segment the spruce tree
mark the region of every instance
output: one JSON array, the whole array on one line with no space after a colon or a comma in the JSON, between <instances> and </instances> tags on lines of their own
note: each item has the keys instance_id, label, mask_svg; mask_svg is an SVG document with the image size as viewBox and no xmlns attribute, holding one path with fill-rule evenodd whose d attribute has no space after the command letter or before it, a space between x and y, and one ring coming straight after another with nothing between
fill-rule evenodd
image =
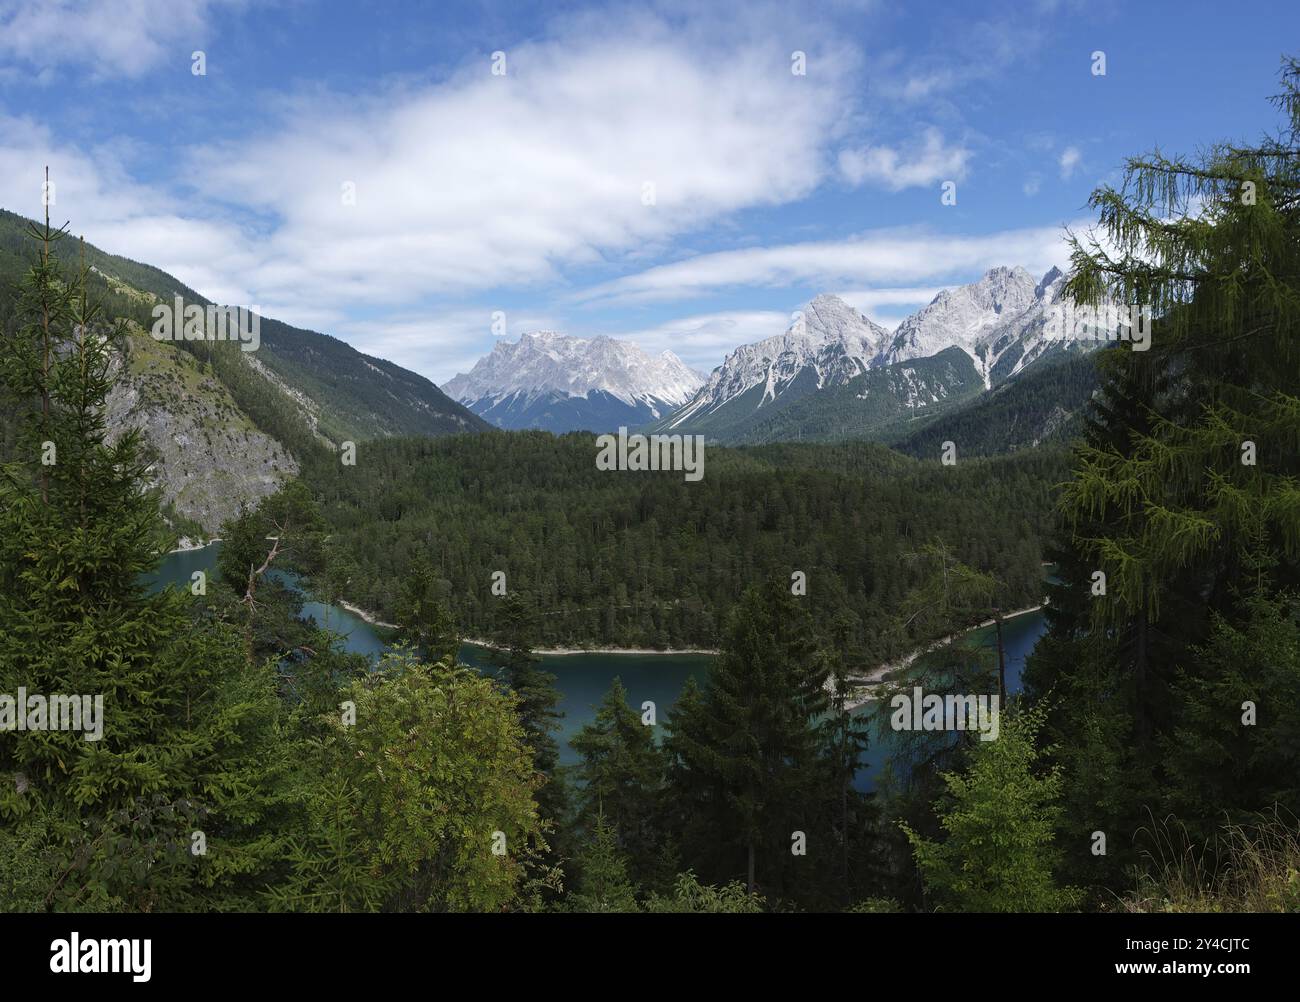
<instances>
[{"instance_id":1,"label":"spruce tree","mask_svg":"<svg viewBox=\"0 0 1300 1002\"><path fill-rule=\"evenodd\" d=\"M639 883L648 887L667 875L659 873L659 863L665 840L660 821L662 808L665 758L655 742L653 728L644 724L640 716L629 704L627 691L617 676L596 710L595 719L576 734L570 743L582 759L578 768L579 822L589 833L595 830L598 819L603 817L617 834L618 845L628 859L628 866Z\"/></svg>"},{"instance_id":2,"label":"spruce tree","mask_svg":"<svg viewBox=\"0 0 1300 1002\"><path fill-rule=\"evenodd\" d=\"M807 607L777 583L747 589L732 614L725 635L724 648L702 693L686 690L670 717L667 747L673 792L688 813L681 834L683 857L713 880L742 877L751 891L761 886L767 898L807 893L819 883L791 852L793 833L801 831L814 841L812 866L829 869L839 856L827 808L838 799L817 724L828 710L827 665L819 656Z\"/></svg>"},{"instance_id":3,"label":"spruce tree","mask_svg":"<svg viewBox=\"0 0 1300 1002\"><path fill-rule=\"evenodd\" d=\"M1035 747L1035 739L1042 722L1041 709L1002 715L998 739L982 743L973 751L967 772L944 774L949 796L937 806L945 837L941 842L922 838L905 824L901 826L912 844L931 908L977 912L1030 912L1067 910L1079 899L1076 890L1059 887L1053 874L1060 855L1052 842L1059 817L1058 800L1062 781L1059 767L1040 774L1034 766L1043 753Z\"/></svg>"},{"instance_id":4,"label":"spruce tree","mask_svg":"<svg viewBox=\"0 0 1300 1002\"><path fill-rule=\"evenodd\" d=\"M396 620L402 640L415 645L430 662L447 661L454 664L459 650L459 641L455 622L441 596L433 565L426 557L421 556L415 560L401 585L395 609Z\"/></svg>"},{"instance_id":5,"label":"spruce tree","mask_svg":"<svg viewBox=\"0 0 1300 1002\"><path fill-rule=\"evenodd\" d=\"M1194 649L1192 660L1173 682L1179 721L1161 745L1170 779L1168 804L1192 837L1209 840L1224 823L1248 825L1260 812L1294 818L1300 817L1300 603L1294 595L1274 598L1253 595L1236 623L1216 613L1208 641Z\"/></svg>"},{"instance_id":6,"label":"spruce tree","mask_svg":"<svg viewBox=\"0 0 1300 1002\"><path fill-rule=\"evenodd\" d=\"M243 671L236 638L225 628L191 629L189 596L171 589L151 594L142 578L155 568L170 539L149 483L138 431L125 430L111 443L104 412L126 332L86 296L87 269L66 275L54 250L66 232L52 227L30 227L38 252L22 283L16 330L0 352L4 383L24 406L15 461L0 468L0 693L102 699L102 734L92 741L87 729L0 730L0 817L8 824L42 827L43 907L62 909L233 907L245 902L278 860L281 848L266 822L278 809L286 754L272 739L277 711L272 678L265 670Z\"/></svg>"},{"instance_id":7,"label":"spruce tree","mask_svg":"<svg viewBox=\"0 0 1300 1002\"><path fill-rule=\"evenodd\" d=\"M556 835L552 840L552 860L565 858L569 849L564 835L568 830L570 798L566 777L559 764L559 747L554 734L563 715L557 708L560 697L555 685L555 676L539 667L540 659L531 649L534 630L532 608L514 593L500 598L497 632L498 647L494 649L493 657L502 670L505 683L517 699L517 711L527 744L532 751L535 769L542 778L542 784L537 793L537 802L542 818L557 825Z\"/></svg>"},{"instance_id":8,"label":"spruce tree","mask_svg":"<svg viewBox=\"0 0 1300 1002\"><path fill-rule=\"evenodd\" d=\"M619 848L618 832L611 822L602 815L597 815L587 840L576 859L578 876L576 888L568 897L568 904L572 911L587 913L624 913L638 911L634 882L629 879L626 860Z\"/></svg>"}]
</instances>

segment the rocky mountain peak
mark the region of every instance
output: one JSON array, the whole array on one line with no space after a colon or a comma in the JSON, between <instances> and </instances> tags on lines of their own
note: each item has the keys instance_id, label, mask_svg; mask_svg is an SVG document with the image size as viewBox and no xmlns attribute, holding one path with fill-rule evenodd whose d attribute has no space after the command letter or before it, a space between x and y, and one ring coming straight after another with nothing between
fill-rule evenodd
<instances>
[{"instance_id":1,"label":"rocky mountain peak","mask_svg":"<svg viewBox=\"0 0 1300 1002\"><path fill-rule=\"evenodd\" d=\"M1040 298L1050 297L1054 298L1065 277L1060 268L1053 266L1043 276L1036 289L1036 295Z\"/></svg>"},{"instance_id":2,"label":"rocky mountain peak","mask_svg":"<svg viewBox=\"0 0 1300 1002\"><path fill-rule=\"evenodd\" d=\"M704 380L669 351L651 356L633 342L602 335L582 339L551 330L523 333L517 342L498 341L490 354L479 360L468 374L460 373L446 384L445 391L455 399L477 406L515 396L530 400L556 394L565 397L585 397L594 392L607 394L631 406L643 400L675 406L685 402Z\"/></svg>"}]
</instances>

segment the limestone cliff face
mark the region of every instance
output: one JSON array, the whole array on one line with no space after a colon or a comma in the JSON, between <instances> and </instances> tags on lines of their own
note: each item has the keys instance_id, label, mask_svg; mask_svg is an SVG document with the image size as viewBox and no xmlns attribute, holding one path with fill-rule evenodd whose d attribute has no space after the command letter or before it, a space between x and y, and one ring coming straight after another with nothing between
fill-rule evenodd
<instances>
[{"instance_id":1,"label":"limestone cliff face","mask_svg":"<svg viewBox=\"0 0 1300 1002\"><path fill-rule=\"evenodd\" d=\"M277 441L258 430L237 405L226 387L190 354L154 340L138 328L132 330L106 407L111 441L130 428L140 428L153 459L152 473L166 503L180 518L176 527L183 535L199 527L207 536L218 535L221 524L238 513L242 504L250 506L277 490L283 481L298 472L298 464Z\"/></svg>"}]
</instances>

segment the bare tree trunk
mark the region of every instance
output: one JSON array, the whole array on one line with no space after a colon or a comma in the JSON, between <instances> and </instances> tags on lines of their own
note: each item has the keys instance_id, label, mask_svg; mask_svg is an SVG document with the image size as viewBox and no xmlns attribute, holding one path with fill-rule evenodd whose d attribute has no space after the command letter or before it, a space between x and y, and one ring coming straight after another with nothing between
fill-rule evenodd
<instances>
[{"instance_id":1,"label":"bare tree trunk","mask_svg":"<svg viewBox=\"0 0 1300 1002\"><path fill-rule=\"evenodd\" d=\"M841 789L841 833L842 855L842 880L846 904L848 900L849 890L848 828L847 813L848 788L851 781L846 767L846 772Z\"/></svg>"},{"instance_id":2,"label":"bare tree trunk","mask_svg":"<svg viewBox=\"0 0 1300 1002\"><path fill-rule=\"evenodd\" d=\"M995 619L998 650L1000 703L1005 708L1007 697L1005 667L1005 651L1002 626L1003 622L1000 610L995 610Z\"/></svg>"},{"instance_id":3,"label":"bare tree trunk","mask_svg":"<svg viewBox=\"0 0 1300 1002\"><path fill-rule=\"evenodd\" d=\"M50 367L50 322L48 302L49 291L48 286L43 290L42 317L42 381L41 390L42 420L41 433L48 435L48 428L50 409L49 371ZM42 266L48 266L50 225L49 212L49 169L47 164L45 171L45 187L42 192L45 212L45 224L42 255ZM49 476L48 471L43 462L41 476L42 503L49 504Z\"/></svg>"},{"instance_id":4,"label":"bare tree trunk","mask_svg":"<svg viewBox=\"0 0 1300 1002\"><path fill-rule=\"evenodd\" d=\"M1150 722L1148 718L1147 694L1148 646L1148 624L1146 603L1144 598L1138 612L1136 625L1135 678L1135 710L1137 735L1139 747L1145 747L1148 743L1150 731Z\"/></svg>"}]
</instances>

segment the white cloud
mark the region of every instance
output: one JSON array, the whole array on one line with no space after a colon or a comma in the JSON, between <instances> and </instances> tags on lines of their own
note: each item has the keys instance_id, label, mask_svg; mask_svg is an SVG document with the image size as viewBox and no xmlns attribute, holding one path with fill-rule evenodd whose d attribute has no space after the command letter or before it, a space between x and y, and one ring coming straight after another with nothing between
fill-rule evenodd
<instances>
[{"instance_id":1,"label":"white cloud","mask_svg":"<svg viewBox=\"0 0 1300 1002\"><path fill-rule=\"evenodd\" d=\"M202 191L275 217L274 229L254 247L258 260L243 280L266 300L392 303L432 291L464 291L555 282L571 267L651 254L684 232L703 227L736 210L798 201L826 176L828 149L847 98L841 74L792 78L783 46L695 50L655 21L639 20L607 35L586 35L521 46L507 53L507 76L492 76L487 53L437 88L394 90L364 99L333 95L295 101L273 138L206 149L198 158L196 179ZM356 205L342 205L341 185L355 183ZM646 184L653 185L653 205L645 204Z\"/></svg>"},{"instance_id":2,"label":"white cloud","mask_svg":"<svg viewBox=\"0 0 1300 1002\"><path fill-rule=\"evenodd\" d=\"M1041 188L1041 175L1035 172L1029 175L1023 184L1022 189L1024 193L1027 197L1032 197L1038 194Z\"/></svg>"},{"instance_id":3,"label":"white cloud","mask_svg":"<svg viewBox=\"0 0 1300 1002\"><path fill-rule=\"evenodd\" d=\"M107 250L157 265L219 302L259 305L265 315L341 334L365 352L392 359L441 383L492 347L484 318L495 306L414 313L414 305L450 293L457 303L491 289L562 285L583 267L611 275L674 250L683 236L715 229L740 210L798 202L832 175L897 190L962 176L971 154L931 128L915 146L856 145L834 158L857 111L856 60L843 48L817 55L815 41L800 41L817 73L790 75L788 38L753 31L705 38L649 16L574 21L507 53L509 74L494 78L487 51L438 84L385 84L363 94L311 93L280 101L258 136L211 144L184 167L185 202L133 181L119 149L70 147L33 120L0 116L0 188L7 208L40 215L40 168L48 162L59 189L55 216ZM1019 263L1039 272L1062 260L1059 229L1046 227L964 237L913 230L873 231L848 239L712 253L642 271L566 297L562 302L684 299L735 286L848 288L843 297L884 325L893 319L883 308L922 305L938 281L965 279L993 265ZM67 31L66 57L90 61L96 73L138 74L168 58L173 45L187 62L191 36L207 26L216 1L166 5L168 18L149 0L131 0L96 48L90 28L102 14L71 24L81 5L64 0L38 8L0 1L0 54L35 61L40 38ZM779 333L789 323L787 312L737 310L694 315L626 335L657 351L667 347L706 371L738 344ZM511 332L565 323L511 316ZM340 185L355 182L357 205L342 205ZM646 181L655 183L656 205L642 204ZM7 29L21 21L31 29L17 41Z\"/></svg>"},{"instance_id":4,"label":"white cloud","mask_svg":"<svg viewBox=\"0 0 1300 1002\"><path fill-rule=\"evenodd\" d=\"M880 325L891 330L907 316L931 302L944 286L912 287L838 290L834 294Z\"/></svg>"},{"instance_id":5,"label":"white cloud","mask_svg":"<svg viewBox=\"0 0 1300 1002\"><path fill-rule=\"evenodd\" d=\"M921 143L910 151L902 152L890 146L878 146L842 151L839 157L839 167L845 178L854 186L869 181L897 191L910 187L924 187L942 180L962 180L971 151L961 147L945 146L942 136L936 129L927 129Z\"/></svg>"},{"instance_id":6,"label":"white cloud","mask_svg":"<svg viewBox=\"0 0 1300 1002\"><path fill-rule=\"evenodd\" d=\"M635 342L648 352L659 353L669 349L688 365L706 375L715 367L737 346L770 337L784 331L791 322L791 314L778 311L756 310L749 311L737 310L694 315L675 319L654 327L611 335Z\"/></svg>"},{"instance_id":7,"label":"white cloud","mask_svg":"<svg viewBox=\"0 0 1300 1002\"><path fill-rule=\"evenodd\" d=\"M878 92L888 100L910 102L937 99L958 89L995 77L1040 48L1052 19L1041 12L1018 11L1015 15L965 20L962 14L946 11L942 16L946 29L938 34L939 43L928 51L908 50L899 54L896 66L876 84Z\"/></svg>"},{"instance_id":8,"label":"white cloud","mask_svg":"<svg viewBox=\"0 0 1300 1002\"><path fill-rule=\"evenodd\" d=\"M1061 153L1059 159L1060 175L1062 179L1067 180L1072 176L1080 161L1081 155L1077 147L1073 146L1068 146Z\"/></svg>"},{"instance_id":9,"label":"white cloud","mask_svg":"<svg viewBox=\"0 0 1300 1002\"><path fill-rule=\"evenodd\" d=\"M215 7L229 4L232 0L115 0L106 3L89 0L0 0L0 55L47 73L57 66L85 63L94 77L139 77L167 60L189 67L192 51L203 46L210 33L211 12Z\"/></svg>"},{"instance_id":10,"label":"white cloud","mask_svg":"<svg viewBox=\"0 0 1300 1002\"><path fill-rule=\"evenodd\" d=\"M705 254L654 268L577 292L572 298L582 301L635 302L682 299L728 288L747 286L800 286L823 289L860 283L917 285L980 273L994 266L1019 264L1038 274L1069 258L1064 249L1064 233L1061 227L1039 227L1003 231L977 236L937 234L927 230L911 229L873 231L845 240L810 242ZM1087 220L1074 224L1077 229L1086 229Z\"/></svg>"},{"instance_id":11,"label":"white cloud","mask_svg":"<svg viewBox=\"0 0 1300 1002\"><path fill-rule=\"evenodd\" d=\"M70 220L73 235L82 235L103 249L160 267L219 303L258 304L275 317L268 302L257 298L238 278L256 265L257 258L244 234L235 226L216 217L200 218L186 213L173 198L133 182L112 149L99 147L85 152L56 141L46 126L26 118L7 117L0 113L0 187L7 209L35 219L43 216L42 187L45 165L49 166L54 198L49 214L56 226Z\"/></svg>"},{"instance_id":12,"label":"white cloud","mask_svg":"<svg viewBox=\"0 0 1300 1002\"><path fill-rule=\"evenodd\" d=\"M105 249L155 264L219 301L254 304L290 323L317 324L375 307L399 311L433 293L468 293L558 283L575 267L619 267L661 253L683 234L717 224L733 211L799 201L825 179L851 98L855 59L845 50L831 48L808 78L792 77L785 41L735 42L675 30L653 17L582 19L507 53L507 76L492 76L489 52L437 85L391 85L365 95L311 94L281 101L265 133L200 149L183 177L192 192L183 203L134 182L113 151L79 149L60 143L39 123L0 116L0 187L7 207L32 216L39 214L39 167L49 162L59 195L59 216ZM341 185L356 184L356 205L342 205ZM645 182L654 183L654 205L644 205Z\"/></svg>"},{"instance_id":13,"label":"white cloud","mask_svg":"<svg viewBox=\"0 0 1300 1002\"><path fill-rule=\"evenodd\" d=\"M477 308L437 309L419 314L401 314L381 320L344 323L335 331L359 351L388 360L425 376L440 386L458 373L468 372L482 355L492 349L492 310ZM505 337L514 340L524 332L557 328L554 319L542 314L508 311Z\"/></svg>"}]
</instances>

